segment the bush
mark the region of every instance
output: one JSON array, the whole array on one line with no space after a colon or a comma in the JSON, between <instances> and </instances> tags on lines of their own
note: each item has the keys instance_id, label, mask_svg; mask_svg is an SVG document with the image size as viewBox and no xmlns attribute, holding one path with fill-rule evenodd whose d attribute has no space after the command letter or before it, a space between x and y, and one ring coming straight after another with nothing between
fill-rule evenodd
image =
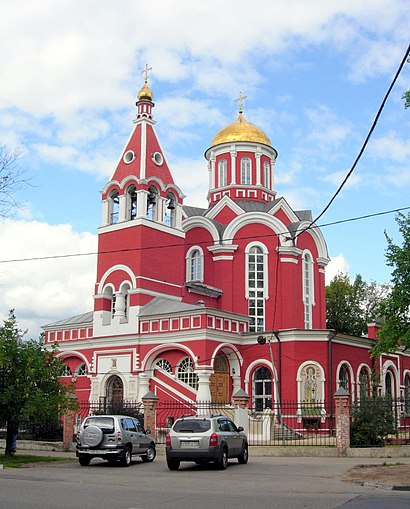
<instances>
[{"instance_id":1,"label":"bush","mask_svg":"<svg viewBox=\"0 0 410 509\"><path fill-rule=\"evenodd\" d=\"M363 399L352 406L350 436L350 445L353 447L360 447L383 446L385 437L390 434L395 434L397 430L394 413L394 401L390 398L378 396L368 397Z\"/></svg>"}]
</instances>

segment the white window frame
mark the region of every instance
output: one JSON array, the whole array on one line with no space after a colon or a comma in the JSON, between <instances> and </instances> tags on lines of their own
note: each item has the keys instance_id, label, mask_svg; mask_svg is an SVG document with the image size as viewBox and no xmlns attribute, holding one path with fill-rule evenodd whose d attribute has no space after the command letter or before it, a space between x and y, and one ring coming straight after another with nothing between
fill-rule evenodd
<instances>
[{"instance_id":1,"label":"white window frame","mask_svg":"<svg viewBox=\"0 0 410 509\"><path fill-rule=\"evenodd\" d=\"M314 264L312 255L309 250L305 250L302 254L302 294L304 314L304 329L312 329L313 325L313 317L314 295L314 279L313 272Z\"/></svg>"},{"instance_id":2,"label":"white window frame","mask_svg":"<svg viewBox=\"0 0 410 509\"><path fill-rule=\"evenodd\" d=\"M194 363L190 357L183 357L179 362L177 368L177 379L181 382L187 385L193 389L198 390L199 385L199 381L198 376L195 372L194 367Z\"/></svg>"},{"instance_id":3,"label":"white window frame","mask_svg":"<svg viewBox=\"0 0 410 509\"><path fill-rule=\"evenodd\" d=\"M248 157L243 157L241 160L241 184L244 185L250 185L252 182L252 163L250 158Z\"/></svg>"},{"instance_id":4,"label":"white window frame","mask_svg":"<svg viewBox=\"0 0 410 509\"><path fill-rule=\"evenodd\" d=\"M203 282L204 278L204 256L202 248L198 246L192 246L187 253L186 258L186 281L198 281ZM194 267L194 262L196 259L198 263L198 267ZM198 256L195 254L198 253Z\"/></svg>"},{"instance_id":5,"label":"white window frame","mask_svg":"<svg viewBox=\"0 0 410 509\"><path fill-rule=\"evenodd\" d=\"M270 165L268 161L264 161L263 165L264 185L266 188L270 189L271 187L271 182L270 184L271 179L270 170Z\"/></svg>"},{"instance_id":6,"label":"white window frame","mask_svg":"<svg viewBox=\"0 0 410 509\"><path fill-rule=\"evenodd\" d=\"M245 250L245 284L246 298L248 301L248 313L251 320L249 327L249 331L260 331L265 330L265 302L268 298L268 250L264 244L257 242L253 242L248 245ZM262 256L262 271L256 270L261 268L260 263L257 259L258 256ZM250 272L250 263L255 263L255 270ZM262 280L257 274L262 272ZM255 310L252 314L250 312L251 308ZM255 261L250 259L255 256ZM253 272L255 276L251 278ZM262 313L257 313L262 309ZM254 285L250 283L254 281Z\"/></svg>"},{"instance_id":7,"label":"white window frame","mask_svg":"<svg viewBox=\"0 0 410 509\"><path fill-rule=\"evenodd\" d=\"M225 187L227 184L227 163L226 159L221 159L218 164L218 187Z\"/></svg>"}]
</instances>

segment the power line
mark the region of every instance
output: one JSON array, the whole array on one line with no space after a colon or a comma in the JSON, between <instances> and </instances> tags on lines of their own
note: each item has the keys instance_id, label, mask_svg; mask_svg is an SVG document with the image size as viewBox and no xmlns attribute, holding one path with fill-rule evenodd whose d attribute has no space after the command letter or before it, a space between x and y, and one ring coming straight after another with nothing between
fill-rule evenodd
<instances>
[{"instance_id":1,"label":"power line","mask_svg":"<svg viewBox=\"0 0 410 509\"><path fill-rule=\"evenodd\" d=\"M106 251L97 251L82 253L78 253L58 255L53 255L37 257L20 258L5 260L0 260L0 264L47 260L52 259L58 259L88 256L102 254L110 254L134 251L140 251L176 247L180 246L180 244L168 244L164 245L122 249L117 249ZM295 238L309 229L318 229L330 226L361 220L384 215L401 212L410 209L410 206L406 206L401 208L378 212L370 214L340 220L327 223L320 225L313 224L296 235ZM267 234L258 236L259 239L266 238L277 237L281 235L289 235L289 231L284 231L282 232ZM196 242L194 245L209 244L209 241ZM254 239L254 236L241 237L241 240ZM232 238L230 239L225 239L225 241L232 241L236 239Z\"/></svg>"},{"instance_id":2,"label":"power line","mask_svg":"<svg viewBox=\"0 0 410 509\"><path fill-rule=\"evenodd\" d=\"M297 234L296 237L305 231L311 228L313 224L317 222L326 212L343 188L347 181L351 176L363 154L366 147L375 128L389 96L397 80L409 54L410 50L410 44L406 50L405 54L402 60L394 78L390 85L380 106L377 113L372 125L358 154L351 168L340 185L339 187L321 213L313 220L311 225Z\"/></svg>"}]
</instances>

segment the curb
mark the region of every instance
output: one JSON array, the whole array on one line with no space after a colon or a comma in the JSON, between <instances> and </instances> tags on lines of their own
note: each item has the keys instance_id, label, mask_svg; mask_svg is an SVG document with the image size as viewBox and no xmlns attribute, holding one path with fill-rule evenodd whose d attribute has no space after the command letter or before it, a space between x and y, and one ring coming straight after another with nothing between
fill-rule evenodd
<instances>
[{"instance_id":1,"label":"curb","mask_svg":"<svg viewBox=\"0 0 410 509\"><path fill-rule=\"evenodd\" d=\"M391 485L375 482L368 481L354 480L353 483L362 486L370 487L391 491L410 491L410 484L409 486L405 485Z\"/></svg>"}]
</instances>

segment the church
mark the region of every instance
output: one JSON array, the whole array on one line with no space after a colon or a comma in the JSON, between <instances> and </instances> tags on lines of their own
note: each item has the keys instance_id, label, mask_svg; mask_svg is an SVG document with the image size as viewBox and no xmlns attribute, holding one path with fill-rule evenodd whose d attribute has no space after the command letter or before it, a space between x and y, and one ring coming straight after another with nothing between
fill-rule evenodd
<instances>
[{"instance_id":1,"label":"church","mask_svg":"<svg viewBox=\"0 0 410 509\"><path fill-rule=\"evenodd\" d=\"M133 128L110 179L103 188L101 205L102 217L98 232L98 252L94 298L94 310L44 326L46 344L57 343L65 366L64 379L74 382L78 401L139 401L148 393L152 393L161 401L231 403L233 395L247 393L250 408L261 411L280 401L311 402L324 408L341 386L347 389L353 401L370 391L371 376L374 369L380 374L379 393L410 399L410 352L398 352L372 361L368 353L376 338L377 326L370 323L367 337L354 337L326 329L325 270L330 258L321 229L313 224L310 210L294 210L275 188L275 165L278 154L267 134L244 117L240 94L238 118L217 132L204 146L209 178L208 208L184 206L183 184L175 181L155 129L153 96L146 69L144 83L138 94Z\"/></svg>"}]
</instances>

